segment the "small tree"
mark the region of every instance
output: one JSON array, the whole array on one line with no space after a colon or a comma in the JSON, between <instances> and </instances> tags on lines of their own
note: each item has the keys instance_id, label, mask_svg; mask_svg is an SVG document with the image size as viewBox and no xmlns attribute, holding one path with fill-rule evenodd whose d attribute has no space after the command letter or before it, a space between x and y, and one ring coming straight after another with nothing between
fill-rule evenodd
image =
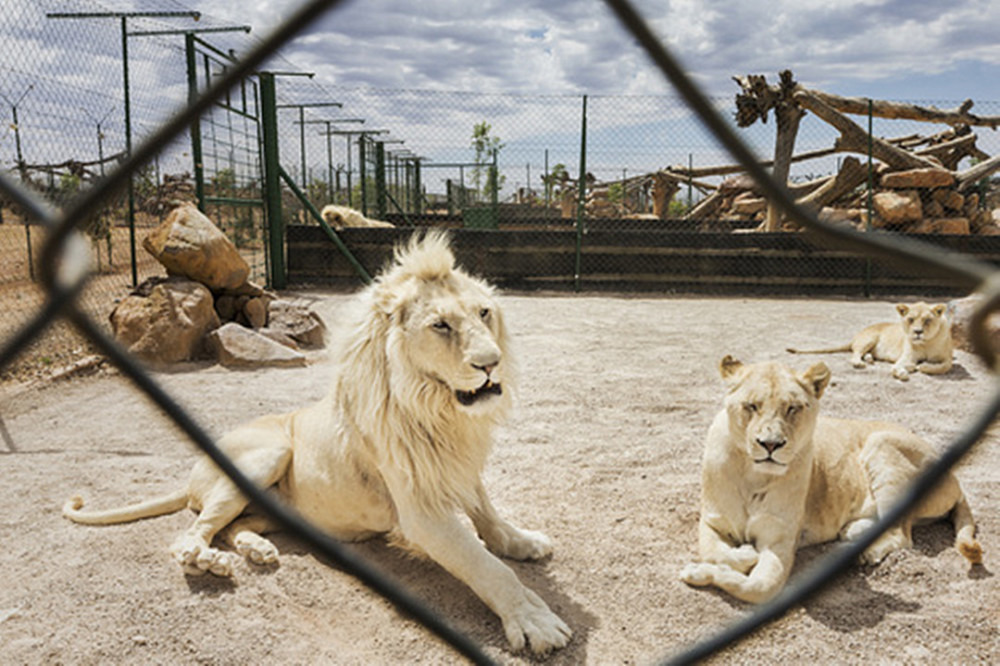
<instances>
[{"instance_id":1,"label":"small tree","mask_svg":"<svg viewBox=\"0 0 1000 666\"><path fill-rule=\"evenodd\" d=\"M475 152L474 161L476 165L472 172L472 180L476 188L482 192L484 198L491 198L493 194L493 180L487 176L493 166L493 154L498 152L505 146L499 137L491 136L492 126L484 121L474 125L471 144ZM504 186L505 176L497 173L496 186L498 191Z\"/></svg>"}]
</instances>

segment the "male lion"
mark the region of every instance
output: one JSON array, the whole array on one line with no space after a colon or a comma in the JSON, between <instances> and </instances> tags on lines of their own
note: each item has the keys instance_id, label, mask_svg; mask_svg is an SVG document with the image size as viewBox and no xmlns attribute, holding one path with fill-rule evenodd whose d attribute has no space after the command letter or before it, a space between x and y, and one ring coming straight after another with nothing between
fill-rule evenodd
<instances>
[{"instance_id":1,"label":"male lion","mask_svg":"<svg viewBox=\"0 0 1000 666\"><path fill-rule=\"evenodd\" d=\"M945 316L946 304L929 305L923 301L912 304L898 303L895 307L901 318L898 322L873 324L860 331L849 344L831 348L811 350L786 349L791 353L830 353L850 351L852 355L851 361L854 367L861 368L878 360L894 363L891 374L896 379L907 382L910 374L918 371L928 374L943 374L948 372L952 367L953 344L949 322Z\"/></svg>"},{"instance_id":2,"label":"male lion","mask_svg":"<svg viewBox=\"0 0 1000 666\"><path fill-rule=\"evenodd\" d=\"M703 461L699 539L700 561L684 566L680 579L693 586L715 585L743 601L758 603L770 599L782 589L792 567L796 548L841 538L853 539L869 528L934 457L933 447L901 426L889 423L835 419L818 416L818 402L831 377L827 366L819 362L800 374L778 363L764 363L747 366L727 355L720 363L720 372L729 389L724 405L708 431ZM899 524L886 532L863 553L863 560L875 565L892 552L912 545L911 528L915 521L938 519L950 513L956 529L955 546L971 563L981 562L982 550L975 538L975 523L956 476L950 474Z\"/></svg>"},{"instance_id":3,"label":"male lion","mask_svg":"<svg viewBox=\"0 0 1000 666\"><path fill-rule=\"evenodd\" d=\"M430 232L396 249L393 264L356 298L340 325L340 339L330 344L335 366L332 388L321 402L287 414L264 416L225 435L218 444L243 471L262 488L274 487L282 498L312 522L341 540L359 540L385 533L393 543L428 556L469 586L500 618L511 647L518 651L528 642L537 654L566 645L572 633L566 624L496 556L533 560L551 554L551 541L542 533L520 529L503 520L491 504L481 479L494 427L510 409L512 372L506 327L492 287L457 268L445 233ZM235 485L206 458L194 466L186 488L164 497L119 509L83 513L81 498L72 498L63 509L65 517L80 523L111 524L175 512L187 506L200 513L191 527L174 542L171 551L186 573L231 576L236 556L211 546L215 536L255 563L275 563L278 550L260 534L276 527L263 516L245 512L248 502ZM460 523L456 510L467 513L484 544Z\"/></svg>"},{"instance_id":4,"label":"male lion","mask_svg":"<svg viewBox=\"0 0 1000 666\"><path fill-rule=\"evenodd\" d=\"M394 225L390 223L365 217L360 212L348 207L330 204L322 208L321 215L326 222L337 231L341 230L346 227L358 228L373 227L394 228Z\"/></svg>"}]
</instances>

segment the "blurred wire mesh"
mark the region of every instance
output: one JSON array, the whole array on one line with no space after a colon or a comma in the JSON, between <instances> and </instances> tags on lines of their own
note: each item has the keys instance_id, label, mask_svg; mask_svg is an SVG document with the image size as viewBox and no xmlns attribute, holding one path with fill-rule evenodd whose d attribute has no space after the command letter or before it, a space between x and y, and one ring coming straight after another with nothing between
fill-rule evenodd
<instances>
[{"instance_id":1,"label":"blurred wire mesh","mask_svg":"<svg viewBox=\"0 0 1000 666\"><path fill-rule=\"evenodd\" d=\"M274 248L272 230L313 226L318 222L310 211L335 202L403 227L432 225L552 239L559 251L535 254L517 273L491 277L528 287L683 290L697 271L711 280L724 265L755 261L740 279L714 282L722 290L748 287L808 295L838 282L837 268L812 257L718 239L761 228L767 220L767 197L735 178L740 169L684 99L676 96L592 96L492 94L327 87L279 56L264 68L275 80L277 144L288 181L280 188L281 219L269 218L260 74L246 78L204 114L189 132L160 147L158 156L131 175L130 187L108 194L87 228L94 272L78 302L81 309L102 327L117 299L162 268L142 247L142 238L180 201L195 201L225 231L251 266L252 279L273 284L283 248ZM172 0L142 3L136 12L107 12L112 3L46 0L14 4L7 19L21 27L25 38L9 42L0 72L0 100L10 120L0 138L0 169L58 207L95 184L179 107L205 91L259 41L243 26L223 24L205 16L195 25L188 7ZM989 240L998 227L990 211L1000 206L996 179L989 173L969 187L919 189L920 218L888 222L865 209L874 177L851 189L840 222L864 229L876 223L891 233L981 238L983 242L962 247L1000 253ZM6 340L42 307L46 294L39 281L39 263L46 230L14 203L5 199L0 220L0 340ZM992 132L872 117L856 119L871 134L915 154L962 138L965 147L939 162L956 173L1000 154L1000 139ZM811 113L801 121L794 152L811 156L791 163L788 182L808 190L845 169L845 153L832 150L839 133ZM59 321L12 363L0 368L0 382L19 381L46 374L92 352L92 343ZM737 131L760 162L774 158L774 124L756 123ZM47 62L45 48L54 43L79 45L81 71L74 76ZM692 259L677 259L678 232L702 235L695 244L708 251ZM582 234L618 249L579 261ZM736 102L729 97L709 100L735 126ZM910 282L899 288L961 291L945 281ZM330 275L306 271L280 276L334 285ZM1000 102L975 100L978 115L997 115ZM927 228L924 219L965 220L965 225ZM961 101L908 101L926 107L959 108ZM489 234L482 243L504 246L514 241ZM795 223L779 225L778 235L794 236ZM761 254L776 256L762 276ZM557 266L539 266L548 256Z\"/></svg>"}]
</instances>

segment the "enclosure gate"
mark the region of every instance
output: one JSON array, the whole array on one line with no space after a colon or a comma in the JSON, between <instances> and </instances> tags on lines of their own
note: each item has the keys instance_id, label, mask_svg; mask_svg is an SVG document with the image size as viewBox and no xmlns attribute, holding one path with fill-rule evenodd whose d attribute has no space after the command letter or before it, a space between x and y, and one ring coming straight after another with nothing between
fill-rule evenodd
<instances>
[{"instance_id":1,"label":"enclosure gate","mask_svg":"<svg viewBox=\"0 0 1000 666\"><path fill-rule=\"evenodd\" d=\"M191 147L197 204L231 239L250 266L252 279L274 283L268 231L274 222L265 208L265 180L263 167L260 82L255 78L245 78L191 125ZM189 104L193 103L202 92L234 65L236 59L189 32L185 36Z\"/></svg>"}]
</instances>

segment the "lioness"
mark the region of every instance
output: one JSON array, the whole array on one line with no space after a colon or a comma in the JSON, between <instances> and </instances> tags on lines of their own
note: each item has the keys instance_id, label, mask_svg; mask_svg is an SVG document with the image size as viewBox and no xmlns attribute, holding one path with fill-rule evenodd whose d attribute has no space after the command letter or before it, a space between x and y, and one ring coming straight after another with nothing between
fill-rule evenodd
<instances>
[{"instance_id":1,"label":"lioness","mask_svg":"<svg viewBox=\"0 0 1000 666\"><path fill-rule=\"evenodd\" d=\"M684 566L680 579L693 586L715 585L743 601L758 603L770 599L782 589L792 567L796 548L841 538L852 539L871 526L935 455L930 445L901 426L889 423L835 419L818 416L818 403L831 377L827 366L819 362L800 374L776 362L748 366L726 355L718 366L728 389L725 404L709 428L703 458L699 544L700 561ZM863 560L874 565L895 550L911 546L911 527L915 521L937 519L950 513L956 529L955 546L971 563L981 562L982 550L975 538L974 519L957 479L950 473L913 513L883 535L864 552Z\"/></svg>"},{"instance_id":2,"label":"lioness","mask_svg":"<svg viewBox=\"0 0 1000 666\"><path fill-rule=\"evenodd\" d=\"M946 304L930 305L922 301L912 304L897 303L895 307L900 316L899 322L873 324L860 331L849 344L831 348L810 350L786 349L791 353L830 353L851 351L852 355L851 361L854 367L862 368L877 361L885 361L894 363L891 373L894 378L907 382L910 374L918 371L928 374L943 374L948 372L952 367L953 344L949 322L945 316Z\"/></svg>"},{"instance_id":3,"label":"lioness","mask_svg":"<svg viewBox=\"0 0 1000 666\"><path fill-rule=\"evenodd\" d=\"M394 228L394 225L388 222L373 219L365 217L361 212L348 207L330 204L322 208L321 215L326 222L337 231L341 230L346 227L358 228L373 227Z\"/></svg>"},{"instance_id":4,"label":"lioness","mask_svg":"<svg viewBox=\"0 0 1000 666\"><path fill-rule=\"evenodd\" d=\"M359 540L385 533L393 543L428 556L469 586L500 618L512 649L521 649L527 641L536 654L564 646L572 635L568 626L494 554L521 560L543 558L552 552L550 540L542 533L517 528L500 518L490 501L480 477L491 447L492 428L509 412L513 376L503 315L491 286L456 267L446 234L430 232L396 249L393 264L356 298L338 326L341 336L330 344L335 366L332 388L322 401L289 414L264 416L225 435L218 444L243 471L261 487L274 487L279 495L305 517L340 540ZM159 499L107 511L83 512L81 498L72 498L62 509L66 517L80 523L109 524L166 514L188 506L199 513L192 526L174 542L171 553L188 574L232 575L235 555L212 546L214 536L255 563L276 563L278 550L261 534L276 527L261 515L246 511L248 502L231 481L206 458L195 465L186 487ZM455 511L466 512L483 542L461 524Z\"/></svg>"}]
</instances>

